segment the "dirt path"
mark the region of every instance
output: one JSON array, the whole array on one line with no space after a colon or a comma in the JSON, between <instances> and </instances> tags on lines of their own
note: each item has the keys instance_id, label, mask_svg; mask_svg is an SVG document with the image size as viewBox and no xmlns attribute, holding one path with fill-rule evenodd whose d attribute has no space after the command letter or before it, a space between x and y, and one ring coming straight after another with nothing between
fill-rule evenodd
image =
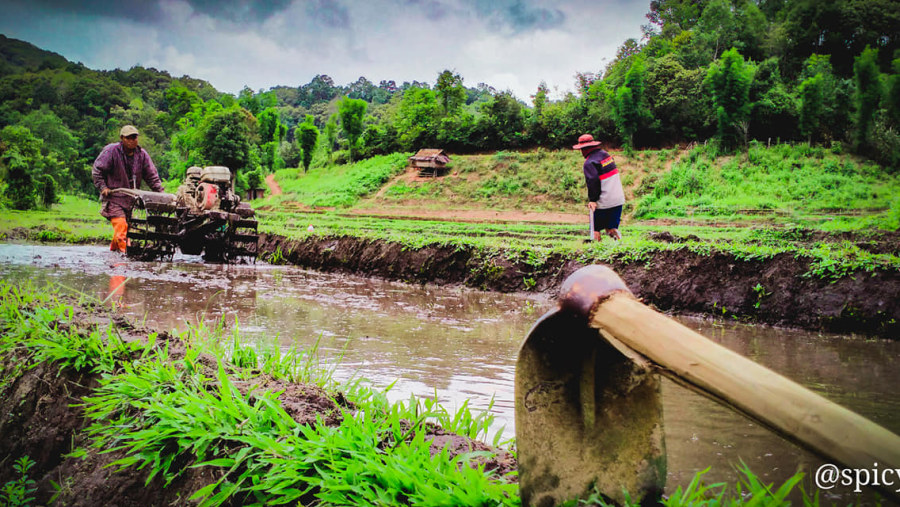
<instances>
[{"instance_id":1,"label":"dirt path","mask_svg":"<svg viewBox=\"0 0 900 507\"><path fill-rule=\"evenodd\" d=\"M275 182L274 174L270 174L265 177L265 181L269 189L270 195L281 195L282 191L280 187L276 181Z\"/></svg>"},{"instance_id":2,"label":"dirt path","mask_svg":"<svg viewBox=\"0 0 900 507\"><path fill-rule=\"evenodd\" d=\"M504 211L494 210L426 209L411 207L399 207L395 208L375 208L353 209L346 210L345 214L356 216L386 218L416 219L480 223L501 222L566 223L587 223L587 211L583 214L577 214L554 212L532 212L516 210Z\"/></svg>"}]
</instances>

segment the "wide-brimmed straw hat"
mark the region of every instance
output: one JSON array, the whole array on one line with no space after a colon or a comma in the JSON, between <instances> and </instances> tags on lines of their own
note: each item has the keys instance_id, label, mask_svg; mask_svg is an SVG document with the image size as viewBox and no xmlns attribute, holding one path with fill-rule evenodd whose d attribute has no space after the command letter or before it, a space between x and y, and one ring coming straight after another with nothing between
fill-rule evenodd
<instances>
[{"instance_id":1,"label":"wide-brimmed straw hat","mask_svg":"<svg viewBox=\"0 0 900 507\"><path fill-rule=\"evenodd\" d=\"M595 141L591 134L582 134L578 139L578 144L574 145L572 149L580 149L588 147L597 146L601 145L601 141Z\"/></svg>"}]
</instances>

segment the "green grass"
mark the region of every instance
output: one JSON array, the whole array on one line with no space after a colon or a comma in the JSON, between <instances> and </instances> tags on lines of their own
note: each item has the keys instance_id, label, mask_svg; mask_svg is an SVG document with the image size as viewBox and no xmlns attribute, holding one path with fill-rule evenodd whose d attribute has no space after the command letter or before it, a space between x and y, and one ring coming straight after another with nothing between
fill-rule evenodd
<instances>
[{"instance_id":1,"label":"green grass","mask_svg":"<svg viewBox=\"0 0 900 507\"><path fill-rule=\"evenodd\" d=\"M810 264L807 276L836 279L858 271L869 272L879 269L893 271L900 270L900 257L891 253L873 254L853 243L845 241L809 241L809 230L801 227L755 228L733 226L711 227L692 225L629 225L625 227L623 240L585 243L587 225L517 223L495 224L452 222L425 220L381 219L350 216L337 213L286 213L266 212L261 220L260 230L267 233L278 234L291 238L351 236L366 239L396 242L410 249L419 249L429 246L475 249L489 264L490 259L502 256L512 260L525 260L539 270L552 255L575 259L584 263L605 262L648 262L659 252L683 249L701 255L721 252L743 260L766 260L782 253L807 260ZM652 239L652 234L666 231L687 240L671 243ZM306 232L307 224L314 224L314 233Z\"/></svg>"},{"instance_id":2,"label":"green grass","mask_svg":"<svg viewBox=\"0 0 900 507\"><path fill-rule=\"evenodd\" d=\"M276 172L275 177L284 194L265 199L261 204L275 204L285 201L295 201L311 207L348 207L356 203L360 197L376 191L393 176L400 173L407 164L408 154L398 153L389 155L378 156L352 164L321 167L311 169L307 174L298 169L284 169Z\"/></svg>"},{"instance_id":3,"label":"green grass","mask_svg":"<svg viewBox=\"0 0 900 507\"><path fill-rule=\"evenodd\" d=\"M5 239L11 236L20 236L24 234L31 240L54 242L83 243L94 243L110 239L112 231L106 219L101 216L99 201L75 196L62 196L62 203L53 205L49 210L38 210L26 211L4 210L0 215L0 239ZM21 235L15 232L16 227L22 229Z\"/></svg>"},{"instance_id":4,"label":"green grass","mask_svg":"<svg viewBox=\"0 0 900 507\"><path fill-rule=\"evenodd\" d=\"M888 174L877 165L851 156L833 153L821 147L778 145L768 148L754 141L745 153L724 157L712 157L709 147L697 146L673 166L671 171L655 180L636 204L634 218L705 219L737 218L742 216L771 218L775 222L795 222L825 230L864 230L874 227L886 230L896 230L900 223L900 178Z\"/></svg>"},{"instance_id":5,"label":"green grass","mask_svg":"<svg viewBox=\"0 0 900 507\"><path fill-rule=\"evenodd\" d=\"M730 486L724 483L706 484L701 480L709 469L697 473L686 487L678 486L675 491L662 500L661 505L668 507L697 506L714 507L755 505L768 506L791 506L789 496L803 479L804 474L799 471L778 487L762 482L743 461L737 469L741 476L738 482ZM601 494L596 491L586 499L563 503L561 507L593 506L597 505L605 507L616 505L606 502ZM811 496L801 489L802 503L807 506L820 504L818 494ZM626 494L625 507L639 507L641 503L631 498Z\"/></svg>"},{"instance_id":6,"label":"green grass","mask_svg":"<svg viewBox=\"0 0 900 507\"><path fill-rule=\"evenodd\" d=\"M188 346L183 357L169 354L169 342L158 341L152 334L146 342L122 340L114 326L85 332L72 325L61 331L59 322L73 322L74 308L52 293L0 282L0 354L25 357L16 363L14 375L41 362L57 363L61 368L102 375L99 386L81 405L88 420L89 447L74 450L73 455L118 450L125 454L111 465L124 473L147 467L150 473L147 482L159 475L168 484L188 469L207 468L218 481L188 494L203 505L220 505L225 502L279 504L315 499L325 505L517 505L517 485L469 462L484 457L484 453L466 453L451 459L446 449L432 456L425 429L428 422L437 422L449 431L473 437L486 436L492 419L488 414L472 415L465 404L453 414L432 400L411 398L408 402L389 403L385 395L358 378L342 385L333 381L329 370L318 364L315 350L281 352L276 349L250 349L220 324L189 329L178 337ZM339 426L297 424L280 405L276 393L255 388L245 393L236 388L236 381L271 378L318 384L335 395L340 388L352 405L342 406ZM210 370L200 354L214 354L216 367Z\"/></svg>"},{"instance_id":7,"label":"green grass","mask_svg":"<svg viewBox=\"0 0 900 507\"><path fill-rule=\"evenodd\" d=\"M365 207L405 204L421 201L423 207L454 207L452 208L568 212L577 213L582 211L586 198L581 153L573 150L537 150L522 152L502 151L487 155L453 155L446 175L439 178L396 182L388 186L380 199L364 201L361 205ZM674 150L640 152L638 157L630 157L620 151L614 154L621 171L624 184L628 190L636 183L639 173L659 171L672 156Z\"/></svg>"}]
</instances>

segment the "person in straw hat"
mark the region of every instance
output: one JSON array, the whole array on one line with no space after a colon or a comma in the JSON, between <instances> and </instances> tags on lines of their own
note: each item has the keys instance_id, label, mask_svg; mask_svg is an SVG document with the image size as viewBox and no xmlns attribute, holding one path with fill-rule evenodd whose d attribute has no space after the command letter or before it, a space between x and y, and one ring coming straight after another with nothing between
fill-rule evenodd
<instances>
[{"instance_id":1,"label":"person in straw hat","mask_svg":"<svg viewBox=\"0 0 900 507\"><path fill-rule=\"evenodd\" d=\"M113 238L109 249L125 253L127 244L127 222L130 218L135 199L131 196L111 192L111 190L121 188L139 189L142 181L146 182L154 192L164 192L160 178L149 154L138 145L138 129L131 125L124 125L120 131L120 141L106 146L93 164L92 177L94 185L100 192L102 206L101 215L109 219L113 227Z\"/></svg>"},{"instance_id":2,"label":"person in straw hat","mask_svg":"<svg viewBox=\"0 0 900 507\"><path fill-rule=\"evenodd\" d=\"M622 237L618 229L620 224L622 209L625 202L624 192L616 164L612 156L607 152L600 148L601 142L595 140L591 134L582 134L578 140L578 144L574 145L573 149L580 150L585 159L583 167L588 193L588 206L593 216L593 240L601 240L600 230L605 230L606 234L617 242Z\"/></svg>"}]
</instances>

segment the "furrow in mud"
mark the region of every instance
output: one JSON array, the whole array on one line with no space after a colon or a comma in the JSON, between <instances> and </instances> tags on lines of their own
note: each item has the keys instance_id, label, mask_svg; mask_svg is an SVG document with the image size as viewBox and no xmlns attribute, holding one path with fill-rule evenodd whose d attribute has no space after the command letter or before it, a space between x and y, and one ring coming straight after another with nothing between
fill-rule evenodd
<instances>
[{"instance_id":1,"label":"furrow in mud","mask_svg":"<svg viewBox=\"0 0 900 507\"><path fill-rule=\"evenodd\" d=\"M900 273L881 270L850 273L836 280L809 276L809 261L787 254L780 254L765 260L743 260L724 253L702 255L685 250L658 252L649 259L636 262L613 261L609 264L623 279L636 296L664 311L686 314L698 314L765 324L894 338L900 336ZM260 256L273 262L283 262L321 271L350 273L414 283L458 284L481 289L506 292L523 291L555 291L566 277L585 264L577 259L551 255L538 264L505 252L488 252L471 247L436 245L415 249L393 242L352 237L310 237L296 241L279 235L262 234L259 243Z\"/></svg>"}]
</instances>

